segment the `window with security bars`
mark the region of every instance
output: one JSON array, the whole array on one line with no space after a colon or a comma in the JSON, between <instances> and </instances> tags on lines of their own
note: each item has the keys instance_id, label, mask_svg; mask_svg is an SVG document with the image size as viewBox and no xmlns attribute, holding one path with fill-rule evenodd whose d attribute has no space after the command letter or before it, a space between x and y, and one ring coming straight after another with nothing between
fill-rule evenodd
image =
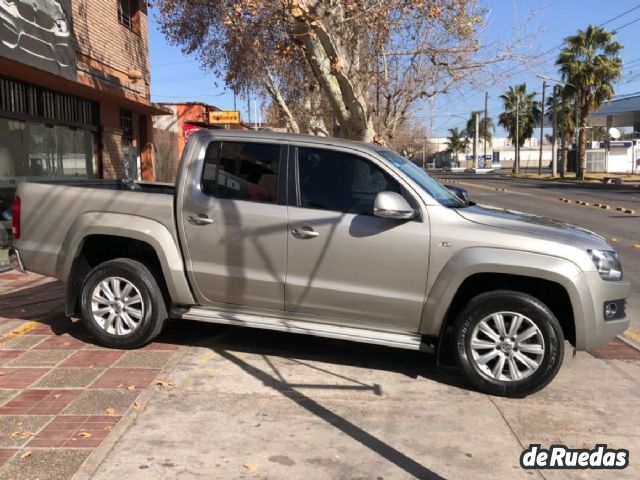
<instances>
[{"instance_id":1,"label":"window with security bars","mask_svg":"<svg viewBox=\"0 0 640 480\"><path fill-rule=\"evenodd\" d=\"M0 76L0 116L15 117L28 117L51 123L61 123L74 126L94 128L98 126L99 112L98 103L78 97L57 92L7 77Z\"/></svg>"},{"instance_id":2,"label":"window with security bars","mask_svg":"<svg viewBox=\"0 0 640 480\"><path fill-rule=\"evenodd\" d=\"M119 0L118 7L118 19L120 23L130 29L132 25L131 22L131 15L132 9L131 0Z\"/></svg>"},{"instance_id":3,"label":"window with security bars","mask_svg":"<svg viewBox=\"0 0 640 480\"><path fill-rule=\"evenodd\" d=\"M125 146L129 146L132 144L133 136L133 116L132 111L128 110L120 109L120 125L122 133L122 144Z\"/></svg>"},{"instance_id":4,"label":"window with security bars","mask_svg":"<svg viewBox=\"0 0 640 480\"><path fill-rule=\"evenodd\" d=\"M118 0L118 21L124 26L135 33L140 33L140 17L139 13L140 7L139 0Z\"/></svg>"}]
</instances>

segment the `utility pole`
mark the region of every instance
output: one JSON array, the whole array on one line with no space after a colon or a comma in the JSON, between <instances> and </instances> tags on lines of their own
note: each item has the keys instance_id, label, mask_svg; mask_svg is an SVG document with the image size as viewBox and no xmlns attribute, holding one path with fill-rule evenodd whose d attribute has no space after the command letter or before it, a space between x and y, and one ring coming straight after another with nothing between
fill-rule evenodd
<instances>
[{"instance_id":1,"label":"utility pole","mask_svg":"<svg viewBox=\"0 0 640 480\"><path fill-rule=\"evenodd\" d=\"M479 168L478 160L479 134L479 114L477 111L475 114L475 133L473 149L474 163L474 168L477 169Z\"/></svg>"},{"instance_id":2,"label":"utility pole","mask_svg":"<svg viewBox=\"0 0 640 480\"><path fill-rule=\"evenodd\" d=\"M485 92L484 114L483 137L483 143L484 147L483 152L483 162L486 168L487 154L487 139L488 117L488 92Z\"/></svg>"},{"instance_id":3,"label":"utility pole","mask_svg":"<svg viewBox=\"0 0 640 480\"><path fill-rule=\"evenodd\" d=\"M247 103L248 117L248 121L250 125L251 123L252 119L251 102L250 92L247 97Z\"/></svg>"},{"instance_id":4,"label":"utility pole","mask_svg":"<svg viewBox=\"0 0 640 480\"><path fill-rule=\"evenodd\" d=\"M519 143L519 95L516 101L516 121L515 150L514 169L514 173L519 174L519 164L520 162L519 153L520 148Z\"/></svg>"},{"instance_id":5,"label":"utility pole","mask_svg":"<svg viewBox=\"0 0 640 480\"><path fill-rule=\"evenodd\" d=\"M554 85L553 89L552 118L552 177L557 176L557 151L556 147L557 125L557 85Z\"/></svg>"},{"instance_id":6,"label":"utility pole","mask_svg":"<svg viewBox=\"0 0 640 480\"><path fill-rule=\"evenodd\" d=\"M541 177L542 169L543 150L544 132L544 126L545 104L546 84L546 80L543 80L542 101L541 108L540 131L539 159L538 174Z\"/></svg>"}]
</instances>

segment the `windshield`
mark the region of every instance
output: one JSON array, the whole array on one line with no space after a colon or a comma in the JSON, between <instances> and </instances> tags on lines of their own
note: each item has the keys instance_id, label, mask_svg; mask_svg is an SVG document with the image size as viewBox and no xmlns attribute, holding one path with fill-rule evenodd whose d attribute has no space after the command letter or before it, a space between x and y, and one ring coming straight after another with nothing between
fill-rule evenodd
<instances>
[{"instance_id":1,"label":"windshield","mask_svg":"<svg viewBox=\"0 0 640 480\"><path fill-rule=\"evenodd\" d=\"M390 150L382 149L377 151L378 153L408 176L433 198L443 206L452 207L463 207L467 205L454 194L415 164L397 153Z\"/></svg>"}]
</instances>

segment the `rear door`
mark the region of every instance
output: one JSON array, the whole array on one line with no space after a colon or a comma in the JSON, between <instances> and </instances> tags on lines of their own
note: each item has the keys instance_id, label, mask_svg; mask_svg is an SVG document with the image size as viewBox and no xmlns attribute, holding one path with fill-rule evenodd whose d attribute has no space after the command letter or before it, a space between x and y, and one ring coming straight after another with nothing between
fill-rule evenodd
<instances>
[{"instance_id":1,"label":"rear door","mask_svg":"<svg viewBox=\"0 0 640 480\"><path fill-rule=\"evenodd\" d=\"M203 159L190 164L190 184L185 187L181 211L178 216L189 276L199 303L206 306L219 303L284 310L284 283L286 263L287 224L286 191L284 187L286 179L287 144L264 141L224 141L211 141L206 147Z\"/></svg>"},{"instance_id":2,"label":"rear door","mask_svg":"<svg viewBox=\"0 0 640 480\"><path fill-rule=\"evenodd\" d=\"M428 267L429 229L425 210L419 206L419 201L389 172L369 158L337 150L300 147L295 149L294 180L295 194L288 209L289 235L287 255L286 308L292 312L318 315L332 323L402 332L417 332L424 302ZM373 216L373 202L377 193L385 190L400 193L420 212L419 217L411 221L394 221Z\"/></svg>"}]
</instances>

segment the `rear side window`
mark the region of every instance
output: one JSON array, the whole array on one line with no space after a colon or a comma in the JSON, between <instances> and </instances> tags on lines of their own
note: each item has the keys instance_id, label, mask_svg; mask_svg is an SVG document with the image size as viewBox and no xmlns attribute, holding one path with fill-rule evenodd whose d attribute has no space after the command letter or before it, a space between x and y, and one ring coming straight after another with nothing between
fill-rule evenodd
<instances>
[{"instance_id":1,"label":"rear side window","mask_svg":"<svg viewBox=\"0 0 640 480\"><path fill-rule=\"evenodd\" d=\"M335 151L307 148L298 148L298 164L300 191L300 207L366 215L373 215L373 206L376 195L383 191L392 191L403 195L402 187L388 174L375 164L360 157Z\"/></svg>"},{"instance_id":2,"label":"rear side window","mask_svg":"<svg viewBox=\"0 0 640 480\"><path fill-rule=\"evenodd\" d=\"M278 192L278 177L281 147L277 145L247 142L212 142L206 150L202 182L202 190L206 194L220 198L232 199L270 203L276 203Z\"/></svg>"}]
</instances>

